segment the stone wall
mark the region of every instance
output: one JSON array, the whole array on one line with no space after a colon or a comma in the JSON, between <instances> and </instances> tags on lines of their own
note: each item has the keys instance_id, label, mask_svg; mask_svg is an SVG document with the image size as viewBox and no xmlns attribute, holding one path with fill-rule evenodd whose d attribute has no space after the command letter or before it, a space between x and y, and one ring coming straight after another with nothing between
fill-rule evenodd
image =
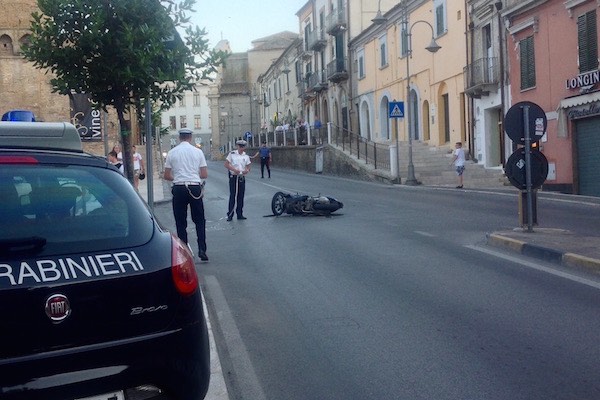
<instances>
[{"instance_id":1,"label":"stone wall","mask_svg":"<svg viewBox=\"0 0 600 400\"><path fill-rule=\"evenodd\" d=\"M386 181L385 178L380 177L376 171L369 172L369 168L359 165L360 161L355 160L341 151L337 150L326 144L323 148L323 174L348 177L348 178L371 181ZM272 164L274 167L306 171L310 173L316 173L316 146L278 146L276 147L271 147L273 160ZM248 148L246 152L251 156L257 152L259 148ZM254 168L260 168L260 161L256 159Z\"/></svg>"}]
</instances>

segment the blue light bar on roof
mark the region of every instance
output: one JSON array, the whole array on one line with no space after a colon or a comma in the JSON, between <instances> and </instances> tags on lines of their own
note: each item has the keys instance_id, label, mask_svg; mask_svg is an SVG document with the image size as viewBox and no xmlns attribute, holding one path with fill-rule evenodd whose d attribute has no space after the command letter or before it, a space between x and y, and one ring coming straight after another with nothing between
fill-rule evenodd
<instances>
[{"instance_id":1,"label":"blue light bar on roof","mask_svg":"<svg viewBox=\"0 0 600 400\"><path fill-rule=\"evenodd\" d=\"M21 122L35 122L35 117L33 112L26 110L15 110L4 113L2 117L2 121Z\"/></svg>"}]
</instances>

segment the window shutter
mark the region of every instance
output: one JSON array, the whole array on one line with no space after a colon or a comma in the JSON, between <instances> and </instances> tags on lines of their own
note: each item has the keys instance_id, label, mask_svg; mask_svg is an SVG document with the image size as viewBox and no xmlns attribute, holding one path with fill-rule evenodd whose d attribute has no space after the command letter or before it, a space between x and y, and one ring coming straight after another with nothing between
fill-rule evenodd
<instances>
[{"instance_id":1,"label":"window shutter","mask_svg":"<svg viewBox=\"0 0 600 400\"><path fill-rule=\"evenodd\" d=\"M596 13L594 10L578 17L578 43L579 67L580 73L581 73L598 69L598 54Z\"/></svg>"},{"instance_id":2,"label":"window shutter","mask_svg":"<svg viewBox=\"0 0 600 400\"><path fill-rule=\"evenodd\" d=\"M438 5L435 10L436 14L436 36L440 36L441 35L445 32L444 15L444 9L443 5Z\"/></svg>"},{"instance_id":3,"label":"window shutter","mask_svg":"<svg viewBox=\"0 0 600 400\"><path fill-rule=\"evenodd\" d=\"M534 87L536 85L535 64L535 57L533 35L524 39L519 42L520 54L521 80L521 90L522 90Z\"/></svg>"}]
</instances>

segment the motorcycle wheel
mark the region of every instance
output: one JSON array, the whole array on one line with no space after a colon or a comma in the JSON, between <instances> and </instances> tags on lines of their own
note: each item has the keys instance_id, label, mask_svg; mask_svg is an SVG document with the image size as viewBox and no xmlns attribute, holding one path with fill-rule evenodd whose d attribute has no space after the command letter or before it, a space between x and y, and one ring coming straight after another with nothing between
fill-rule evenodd
<instances>
[{"instance_id":1,"label":"motorcycle wheel","mask_svg":"<svg viewBox=\"0 0 600 400\"><path fill-rule=\"evenodd\" d=\"M286 199L285 194L281 192L276 192L272 199L272 201L271 208L274 215L277 216L282 215L285 210L286 204Z\"/></svg>"}]
</instances>

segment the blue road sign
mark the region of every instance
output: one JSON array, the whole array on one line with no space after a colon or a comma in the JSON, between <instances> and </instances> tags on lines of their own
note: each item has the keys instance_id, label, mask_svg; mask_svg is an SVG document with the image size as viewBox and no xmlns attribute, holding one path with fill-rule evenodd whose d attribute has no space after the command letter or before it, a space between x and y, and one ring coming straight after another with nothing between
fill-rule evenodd
<instances>
[{"instance_id":1,"label":"blue road sign","mask_svg":"<svg viewBox=\"0 0 600 400\"><path fill-rule=\"evenodd\" d=\"M389 118L404 118L404 102L400 101L401 102L389 102L388 105L388 114Z\"/></svg>"}]
</instances>

